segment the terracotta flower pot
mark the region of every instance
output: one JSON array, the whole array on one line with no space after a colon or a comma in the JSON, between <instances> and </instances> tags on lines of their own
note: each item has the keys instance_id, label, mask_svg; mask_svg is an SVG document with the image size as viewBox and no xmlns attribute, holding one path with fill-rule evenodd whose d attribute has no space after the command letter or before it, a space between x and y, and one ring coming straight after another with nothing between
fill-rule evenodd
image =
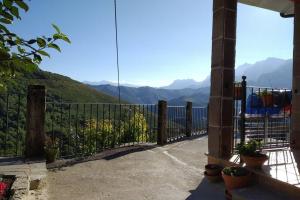
<instances>
[{"instance_id":1,"label":"terracotta flower pot","mask_svg":"<svg viewBox=\"0 0 300 200\"><path fill-rule=\"evenodd\" d=\"M242 95L243 89L241 86L235 86L234 89L234 95L236 100L241 100L242 99Z\"/></svg>"},{"instance_id":2,"label":"terracotta flower pot","mask_svg":"<svg viewBox=\"0 0 300 200\"><path fill-rule=\"evenodd\" d=\"M270 158L266 155L264 154L260 154L257 156L249 156L241 155L242 160L246 163L246 166L253 168L261 168L265 161L266 161Z\"/></svg>"},{"instance_id":3,"label":"terracotta flower pot","mask_svg":"<svg viewBox=\"0 0 300 200\"><path fill-rule=\"evenodd\" d=\"M222 167L219 165L213 164L209 164L205 166L206 174L209 176L214 176L218 175L219 176L221 175Z\"/></svg>"},{"instance_id":4,"label":"terracotta flower pot","mask_svg":"<svg viewBox=\"0 0 300 200\"><path fill-rule=\"evenodd\" d=\"M215 175L208 175L208 174L205 170L204 176L205 174L205 176L209 181L213 183L218 182L220 182L222 179L221 174Z\"/></svg>"},{"instance_id":5,"label":"terracotta flower pot","mask_svg":"<svg viewBox=\"0 0 300 200\"><path fill-rule=\"evenodd\" d=\"M222 171L222 176L225 183L226 189L230 191L234 189L246 187L249 183L250 179L250 173L244 176L233 176L227 175L223 172Z\"/></svg>"},{"instance_id":6,"label":"terracotta flower pot","mask_svg":"<svg viewBox=\"0 0 300 200\"><path fill-rule=\"evenodd\" d=\"M273 98L272 94L266 94L261 96L264 107L271 107L273 102Z\"/></svg>"}]
</instances>

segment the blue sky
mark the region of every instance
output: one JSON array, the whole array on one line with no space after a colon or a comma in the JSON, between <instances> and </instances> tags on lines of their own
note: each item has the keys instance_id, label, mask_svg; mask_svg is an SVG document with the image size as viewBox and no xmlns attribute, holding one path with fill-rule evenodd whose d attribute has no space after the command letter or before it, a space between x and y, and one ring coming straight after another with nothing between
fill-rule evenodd
<instances>
[{"instance_id":1,"label":"blue sky","mask_svg":"<svg viewBox=\"0 0 300 200\"><path fill-rule=\"evenodd\" d=\"M118 0L118 8L121 82L131 83L141 85L160 86L170 84L173 80L191 78L199 81L203 79L210 73L211 53L212 11L212 0ZM42 69L65 75L80 81L99 81L103 80L116 81L117 77L114 37L114 23L113 0L32 0L28 3L31 7L29 12L23 16L23 20L14 24L12 29L24 37L28 38L39 35L48 35L53 32L51 23L55 23L73 40L71 45L61 44L62 53L51 52L51 59L45 59L41 65ZM282 19L278 13L240 4L238 8L237 57L237 66L246 63L252 63L270 57L275 57L287 59L292 57L293 19Z\"/></svg>"}]
</instances>

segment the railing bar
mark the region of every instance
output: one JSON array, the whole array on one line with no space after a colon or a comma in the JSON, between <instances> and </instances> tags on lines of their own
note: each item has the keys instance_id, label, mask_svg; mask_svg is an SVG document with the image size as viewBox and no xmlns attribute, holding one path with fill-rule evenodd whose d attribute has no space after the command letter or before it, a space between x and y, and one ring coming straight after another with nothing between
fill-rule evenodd
<instances>
[{"instance_id":1,"label":"railing bar","mask_svg":"<svg viewBox=\"0 0 300 200\"><path fill-rule=\"evenodd\" d=\"M19 128L20 115L21 97L19 93L18 97L17 108L17 128L16 132L17 130L16 137L16 154L14 155L18 156L18 152L20 144L20 140L21 140Z\"/></svg>"},{"instance_id":2,"label":"railing bar","mask_svg":"<svg viewBox=\"0 0 300 200\"><path fill-rule=\"evenodd\" d=\"M97 104L96 107L96 113L97 111L96 116L96 152L99 152L99 104Z\"/></svg>"},{"instance_id":3,"label":"railing bar","mask_svg":"<svg viewBox=\"0 0 300 200\"><path fill-rule=\"evenodd\" d=\"M86 154L85 149L86 151L85 147L85 143L86 143L85 139L86 129L86 104L83 104L83 122L82 126L83 130L83 135L82 140L83 138L83 145L82 143L83 149L82 148L83 152L80 152L84 155Z\"/></svg>"},{"instance_id":4,"label":"railing bar","mask_svg":"<svg viewBox=\"0 0 300 200\"><path fill-rule=\"evenodd\" d=\"M111 107L110 109L111 104L108 104L108 116L109 126L111 124L110 111ZM112 134L109 130L108 143L108 148L112 147L111 146L111 134ZM112 130L113 132L113 127Z\"/></svg>"},{"instance_id":5,"label":"railing bar","mask_svg":"<svg viewBox=\"0 0 300 200\"><path fill-rule=\"evenodd\" d=\"M76 107L76 111L75 126L75 147L73 147L73 149L75 148L75 153L77 157L78 153L78 149L79 151L78 144L78 138L79 140L78 135L78 122L79 112L78 114L79 110L79 104L77 104Z\"/></svg>"},{"instance_id":6,"label":"railing bar","mask_svg":"<svg viewBox=\"0 0 300 200\"><path fill-rule=\"evenodd\" d=\"M105 149L106 143L107 137L106 139L107 136L105 132L104 131L104 127L105 123L104 125L105 119L105 104L103 104L102 108L103 106L102 121L102 132L101 130L102 136L102 150Z\"/></svg>"},{"instance_id":7,"label":"railing bar","mask_svg":"<svg viewBox=\"0 0 300 200\"><path fill-rule=\"evenodd\" d=\"M90 104L95 105L99 104L100 105L108 105L112 103L103 103L87 102L52 102L48 101L50 102L46 102L46 104L60 104L58 105L63 104L67 105L71 104L76 105L76 104L83 105L85 104L90 105ZM132 105L132 106L151 105L157 105L155 104L119 104L117 105L127 106Z\"/></svg>"},{"instance_id":8,"label":"railing bar","mask_svg":"<svg viewBox=\"0 0 300 200\"><path fill-rule=\"evenodd\" d=\"M139 105L138 108L138 116L137 114L138 118L138 126L139 124L140 117L141 111L141 105ZM137 143L140 144L140 134L141 134L138 128L138 134L137 132L138 136L138 140Z\"/></svg>"},{"instance_id":9,"label":"railing bar","mask_svg":"<svg viewBox=\"0 0 300 200\"><path fill-rule=\"evenodd\" d=\"M117 105L115 103L114 107L113 120L113 149L116 145L116 113L117 107L116 109Z\"/></svg>"},{"instance_id":10,"label":"railing bar","mask_svg":"<svg viewBox=\"0 0 300 200\"><path fill-rule=\"evenodd\" d=\"M68 130L68 145L67 150L68 148L68 154L67 152L68 155L72 153L70 153L71 139L71 104L69 104L68 115L68 122L69 120L68 127L69 125Z\"/></svg>"},{"instance_id":11,"label":"railing bar","mask_svg":"<svg viewBox=\"0 0 300 200\"><path fill-rule=\"evenodd\" d=\"M129 131L128 129L129 133L130 135L131 133L131 127L132 129L131 124L131 115L132 109L130 104L129 106L129 114L128 121ZM129 137L128 141L127 141L127 137L125 141L128 142L131 146L132 141L130 141L131 137L131 135L127 136Z\"/></svg>"},{"instance_id":12,"label":"railing bar","mask_svg":"<svg viewBox=\"0 0 300 200\"><path fill-rule=\"evenodd\" d=\"M90 117L89 122L90 120L89 125L89 130L90 128L89 133L89 153L92 153L93 152L92 143L92 120L93 108L93 104L91 104L90 107Z\"/></svg>"},{"instance_id":13,"label":"railing bar","mask_svg":"<svg viewBox=\"0 0 300 200\"><path fill-rule=\"evenodd\" d=\"M153 140L153 120L152 122L153 118L153 106L150 106L150 123L149 128L150 134L149 132L150 136L149 134L150 139L150 142L154 141Z\"/></svg>"},{"instance_id":14,"label":"railing bar","mask_svg":"<svg viewBox=\"0 0 300 200\"><path fill-rule=\"evenodd\" d=\"M7 139L9 132L9 95L7 92L6 101L6 129L4 141L4 154L6 157L7 151Z\"/></svg>"},{"instance_id":15,"label":"railing bar","mask_svg":"<svg viewBox=\"0 0 300 200\"><path fill-rule=\"evenodd\" d=\"M149 142L150 140L150 130L151 132L150 127L150 121L149 117L150 119L149 111L149 107L147 104L146 109L146 142Z\"/></svg>"},{"instance_id":16,"label":"railing bar","mask_svg":"<svg viewBox=\"0 0 300 200\"><path fill-rule=\"evenodd\" d=\"M154 134L156 137L155 136L155 141L157 141L157 130L158 129L157 126L158 126L157 123L157 116L158 118L157 110L158 108L156 104L154 107L154 112L153 125L155 128L154 132L155 130L155 134Z\"/></svg>"},{"instance_id":17,"label":"railing bar","mask_svg":"<svg viewBox=\"0 0 300 200\"><path fill-rule=\"evenodd\" d=\"M132 107L134 108L133 123L133 132L132 130L133 136L133 145L135 145L136 135L135 136L136 124L136 106Z\"/></svg>"},{"instance_id":18,"label":"railing bar","mask_svg":"<svg viewBox=\"0 0 300 200\"><path fill-rule=\"evenodd\" d=\"M119 131L118 129L119 133L119 135L118 142L120 147L121 145L121 120L122 106L123 105L119 104L119 118L118 123L119 123L118 127Z\"/></svg>"},{"instance_id":19,"label":"railing bar","mask_svg":"<svg viewBox=\"0 0 300 200\"><path fill-rule=\"evenodd\" d=\"M55 139L54 132L54 121L53 123L54 119L54 104L52 104L51 115L51 125L52 139L53 141Z\"/></svg>"},{"instance_id":20,"label":"railing bar","mask_svg":"<svg viewBox=\"0 0 300 200\"><path fill-rule=\"evenodd\" d=\"M62 125L63 121L63 106L61 103L60 110L60 128L59 139L60 139L59 143L60 147L59 145L60 150L61 150L59 154L60 154L60 157L62 153L63 155L63 129L62 131L63 127L63 123Z\"/></svg>"},{"instance_id":21,"label":"railing bar","mask_svg":"<svg viewBox=\"0 0 300 200\"><path fill-rule=\"evenodd\" d=\"M144 111L144 104L142 107L142 113L143 111L141 122L142 120L142 132L141 141L142 139L141 143L143 143L145 138L143 137L145 136L144 129L144 123L143 123L145 118Z\"/></svg>"}]
</instances>

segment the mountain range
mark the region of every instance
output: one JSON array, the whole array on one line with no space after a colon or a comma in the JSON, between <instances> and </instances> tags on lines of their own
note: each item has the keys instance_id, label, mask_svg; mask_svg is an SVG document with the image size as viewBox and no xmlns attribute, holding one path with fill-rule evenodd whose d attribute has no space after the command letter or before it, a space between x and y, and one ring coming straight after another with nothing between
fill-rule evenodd
<instances>
[{"instance_id":1,"label":"mountain range","mask_svg":"<svg viewBox=\"0 0 300 200\"><path fill-rule=\"evenodd\" d=\"M236 81L240 81L243 75L247 76L247 80L250 85L265 87L278 87L291 88L292 68L292 59L283 60L285 59L273 58L272 57L261 61L251 64L246 63L236 68L235 73L235 77ZM161 88L168 89L180 89L189 88L193 89L206 87L210 87L210 74L202 81L198 82L192 79L176 80L171 84ZM277 75L280 74L280 77ZM276 79L273 77L277 77Z\"/></svg>"},{"instance_id":2,"label":"mountain range","mask_svg":"<svg viewBox=\"0 0 300 200\"><path fill-rule=\"evenodd\" d=\"M120 88L121 94L121 98L126 101L133 103L140 104L154 104L158 102L158 100L164 100L168 101L170 105L184 105L187 99L195 99L194 95L197 94L198 98L195 102L196 105L203 105L207 104L207 98L209 94L209 88L189 89L175 89L177 90L166 89L147 87L140 87L136 88L132 87L121 86ZM90 86L93 88L101 92L111 95L111 96L118 97L118 87L110 85L99 85L97 86Z\"/></svg>"},{"instance_id":3,"label":"mountain range","mask_svg":"<svg viewBox=\"0 0 300 200\"><path fill-rule=\"evenodd\" d=\"M121 98L126 101L139 104L155 104L159 100L164 100L168 101L169 105L184 105L188 101L192 101L194 105L201 106L207 105L210 91L210 75L200 82L198 82L192 79L176 80L170 85L159 88L150 87L146 86L142 87L122 85L120 89L121 91ZM282 88L291 88L292 84L292 59L287 60L275 58L268 58L262 61L259 61L253 64L245 64L236 68L236 81L240 81L243 75L247 76L248 85L265 87ZM115 97L118 97L118 87L114 84L107 83L98 85L88 84L93 88L99 91Z\"/></svg>"},{"instance_id":4,"label":"mountain range","mask_svg":"<svg viewBox=\"0 0 300 200\"><path fill-rule=\"evenodd\" d=\"M55 102L59 101L70 102L76 102L83 103L81 102L98 103L118 103L118 99L112 96L96 90L83 83L73 80L71 78L58 74L45 71L39 69L33 72L16 71L17 76L13 79L9 79L7 83L7 91L11 94L20 94L22 97L22 101L26 97L27 89L28 85L45 85L47 92L47 102ZM0 97L4 97L2 93L6 91L0 91Z\"/></svg>"}]
</instances>

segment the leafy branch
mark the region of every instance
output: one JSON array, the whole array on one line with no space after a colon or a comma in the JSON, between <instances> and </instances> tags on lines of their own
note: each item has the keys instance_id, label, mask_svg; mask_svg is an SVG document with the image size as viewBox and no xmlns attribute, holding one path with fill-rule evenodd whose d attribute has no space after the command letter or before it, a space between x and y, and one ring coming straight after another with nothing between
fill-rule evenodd
<instances>
[{"instance_id":1,"label":"leafy branch","mask_svg":"<svg viewBox=\"0 0 300 200\"><path fill-rule=\"evenodd\" d=\"M51 24L56 32L52 35L47 37L45 36L37 37L32 39L26 40L22 38L15 33L11 32L8 28L15 20L21 20L20 9L28 13L29 7L24 0L2 0L0 3L0 76L3 76L13 71L18 68L21 68L25 70L31 70L36 69L43 59L43 57L50 57L50 54L45 50L50 49L54 49L60 52L62 51L57 43L57 41L63 41L68 43L72 43L67 36L63 33L61 31L57 25Z\"/></svg>"}]
</instances>

